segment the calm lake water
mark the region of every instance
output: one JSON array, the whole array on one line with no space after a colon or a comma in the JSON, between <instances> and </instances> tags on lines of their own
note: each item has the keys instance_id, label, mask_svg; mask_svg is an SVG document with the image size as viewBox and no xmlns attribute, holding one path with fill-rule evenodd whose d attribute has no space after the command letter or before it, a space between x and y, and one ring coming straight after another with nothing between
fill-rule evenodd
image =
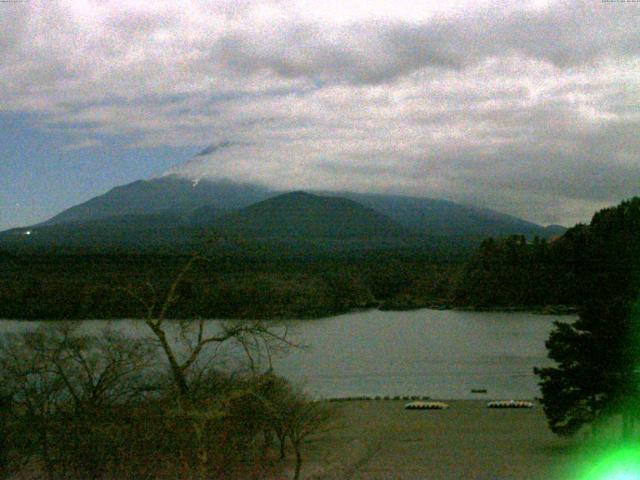
<instances>
[{"instance_id":1,"label":"calm lake water","mask_svg":"<svg viewBox=\"0 0 640 480\"><path fill-rule=\"evenodd\" d=\"M400 312L364 311L327 318L293 322L290 336L297 343L306 345L305 349L295 349L274 359L275 370L300 385L312 395L320 397L422 395L445 399L494 398L531 399L539 395L537 379L532 370L534 366L550 365L544 344L555 320L570 321L574 318L517 313L442 311L424 309ZM139 321L122 320L114 323L132 335L138 336L146 333L146 326ZM37 322L1 321L0 331L14 331L33 327ZM88 321L82 327L90 330L99 329L106 322ZM471 389L486 389L488 394L473 394ZM210 327L215 328L216 322L211 320Z\"/></svg>"}]
</instances>

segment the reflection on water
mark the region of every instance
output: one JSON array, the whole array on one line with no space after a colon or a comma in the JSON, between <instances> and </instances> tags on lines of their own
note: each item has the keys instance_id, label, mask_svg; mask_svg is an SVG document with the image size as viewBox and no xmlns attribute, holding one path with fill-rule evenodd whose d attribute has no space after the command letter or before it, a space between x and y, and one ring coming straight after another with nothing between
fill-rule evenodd
<instances>
[{"instance_id":1,"label":"reflection on water","mask_svg":"<svg viewBox=\"0 0 640 480\"><path fill-rule=\"evenodd\" d=\"M434 398L533 398L539 395L536 378L532 371L533 367L549 365L544 344L555 320L572 321L571 317L557 317L518 313L444 311L423 309L399 312L365 311L316 320L294 321L290 333L292 339L307 348L293 350L275 359L274 364L277 372L300 384L313 395L322 397L420 395L428 395ZM143 322L123 320L113 323L133 336L147 335L147 328ZM37 322L2 321L0 328L4 331L14 331L33 327ZM90 331L100 329L104 322L88 321L82 327ZM487 394L472 394L471 389L487 389ZM208 328L216 329L216 321L209 321Z\"/></svg>"}]
</instances>

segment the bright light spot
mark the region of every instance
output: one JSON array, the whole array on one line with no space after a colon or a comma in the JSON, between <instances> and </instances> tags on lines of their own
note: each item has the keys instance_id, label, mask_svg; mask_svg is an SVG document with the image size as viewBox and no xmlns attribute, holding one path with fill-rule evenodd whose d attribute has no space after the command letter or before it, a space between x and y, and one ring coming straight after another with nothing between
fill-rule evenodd
<instances>
[{"instance_id":1,"label":"bright light spot","mask_svg":"<svg viewBox=\"0 0 640 480\"><path fill-rule=\"evenodd\" d=\"M609 452L597 459L586 468L584 476L580 477L580 480L640 480L640 448L636 446L632 447L626 446Z\"/></svg>"},{"instance_id":2,"label":"bright light spot","mask_svg":"<svg viewBox=\"0 0 640 480\"><path fill-rule=\"evenodd\" d=\"M28 230L23 233L26 235L31 235L32 231L30 230Z\"/></svg>"}]
</instances>

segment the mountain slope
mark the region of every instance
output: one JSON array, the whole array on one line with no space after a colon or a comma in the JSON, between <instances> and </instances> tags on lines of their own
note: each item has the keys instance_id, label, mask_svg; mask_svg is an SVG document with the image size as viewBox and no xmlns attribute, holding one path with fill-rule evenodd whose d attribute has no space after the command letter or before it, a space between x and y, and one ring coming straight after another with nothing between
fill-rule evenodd
<instances>
[{"instance_id":1,"label":"mountain slope","mask_svg":"<svg viewBox=\"0 0 640 480\"><path fill-rule=\"evenodd\" d=\"M226 180L208 180L194 181L175 174L155 179L135 182L115 188L104 194L66 210L40 225L0 233L0 245L23 246L125 246L148 247L192 244L207 229L215 229L224 234L255 238L303 240L307 242L332 238L334 243L348 238L354 249L357 243L391 246L417 242L447 248L454 244L460 247L475 247L483 238L522 234L528 237L552 238L565 230L560 226L543 227L509 215L442 200L394 195L323 192L281 194L258 185L237 183ZM30 229L34 235L25 234Z\"/></svg>"},{"instance_id":2,"label":"mountain slope","mask_svg":"<svg viewBox=\"0 0 640 480\"><path fill-rule=\"evenodd\" d=\"M46 225L87 221L129 214L146 214L165 213L182 215L185 219L197 224L211 224L212 218L222 213L240 209L274 196L280 193L258 185L237 183L226 180L202 180L197 182L177 175L169 175L160 178L135 182L117 187L102 195L64 211L43 223ZM502 236L516 234L523 234L531 238L536 235L546 238L562 234L564 229L560 227L545 228L522 219L490 210L463 205L448 201L429 198L379 194L363 194L348 192L329 192L317 191L318 195L340 197L352 200L385 215L399 224L417 233L443 237L465 237L474 241L490 236Z\"/></svg>"},{"instance_id":3,"label":"mountain slope","mask_svg":"<svg viewBox=\"0 0 640 480\"><path fill-rule=\"evenodd\" d=\"M212 225L226 233L253 238L292 239L361 239L365 241L371 238L398 238L412 234L387 217L369 208L363 206L351 200L338 197L327 197L309 194L304 192L292 192L268 199L240 210L215 219Z\"/></svg>"},{"instance_id":4,"label":"mountain slope","mask_svg":"<svg viewBox=\"0 0 640 480\"><path fill-rule=\"evenodd\" d=\"M332 195L338 195L348 198L388 216L401 225L418 233L444 237L460 238L464 237L470 240L480 240L487 237L493 237L522 234L530 238L537 236L544 238L561 234L567 229L557 226L549 230L544 227L513 216L486 209L463 205L448 201L423 197L411 197L395 195L363 194L348 192L328 193Z\"/></svg>"},{"instance_id":5,"label":"mountain slope","mask_svg":"<svg viewBox=\"0 0 640 480\"><path fill-rule=\"evenodd\" d=\"M87 249L91 250L124 249L139 251L152 250L160 247L172 250L176 248L180 249L190 245L197 245L203 241L204 229L187 223L182 215L164 212L152 214L127 214L118 216L66 223L44 224L26 228L11 229L0 233L0 247L23 250L38 249L61 251L68 249Z\"/></svg>"},{"instance_id":6,"label":"mountain slope","mask_svg":"<svg viewBox=\"0 0 640 480\"><path fill-rule=\"evenodd\" d=\"M114 188L106 193L62 212L44 223L46 225L88 221L129 214L149 214L166 212L188 216L197 208L213 205L218 209L229 210L241 208L274 195L269 189L257 185L236 183L224 180L218 181L209 181L205 180L197 182L174 175L148 180L142 180Z\"/></svg>"},{"instance_id":7,"label":"mountain slope","mask_svg":"<svg viewBox=\"0 0 640 480\"><path fill-rule=\"evenodd\" d=\"M378 212L350 200L338 197L323 197L302 192L294 192L276 196L230 213L225 213L211 206L197 208L190 216L165 211L152 214L129 214L89 220L41 225L25 229L16 229L0 234L0 243L14 247L55 249L74 248L104 249L123 248L141 251L159 247L180 249L202 243L205 239L221 235L230 241L232 246L237 239L243 244L256 242L276 254L280 248L293 249L299 252L354 251L421 244L425 240ZM241 248L239 244L233 248Z\"/></svg>"}]
</instances>

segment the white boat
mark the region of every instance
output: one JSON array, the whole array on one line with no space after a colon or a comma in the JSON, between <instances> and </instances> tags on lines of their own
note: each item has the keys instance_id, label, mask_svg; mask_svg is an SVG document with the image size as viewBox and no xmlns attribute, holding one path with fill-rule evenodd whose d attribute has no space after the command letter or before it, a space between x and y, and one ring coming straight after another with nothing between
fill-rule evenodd
<instances>
[{"instance_id":1,"label":"white boat","mask_svg":"<svg viewBox=\"0 0 640 480\"><path fill-rule=\"evenodd\" d=\"M534 403L527 401L505 400L498 401L492 401L487 403L487 408L534 408Z\"/></svg>"},{"instance_id":2,"label":"white boat","mask_svg":"<svg viewBox=\"0 0 640 480\"><path fill-rule=\"evenodd\" d=\"M415 401L405 404L404 408L408 410L440 410L449 408L449 405L443 402L432 402L418 401Z\"/></svg>"}]
</instances>

